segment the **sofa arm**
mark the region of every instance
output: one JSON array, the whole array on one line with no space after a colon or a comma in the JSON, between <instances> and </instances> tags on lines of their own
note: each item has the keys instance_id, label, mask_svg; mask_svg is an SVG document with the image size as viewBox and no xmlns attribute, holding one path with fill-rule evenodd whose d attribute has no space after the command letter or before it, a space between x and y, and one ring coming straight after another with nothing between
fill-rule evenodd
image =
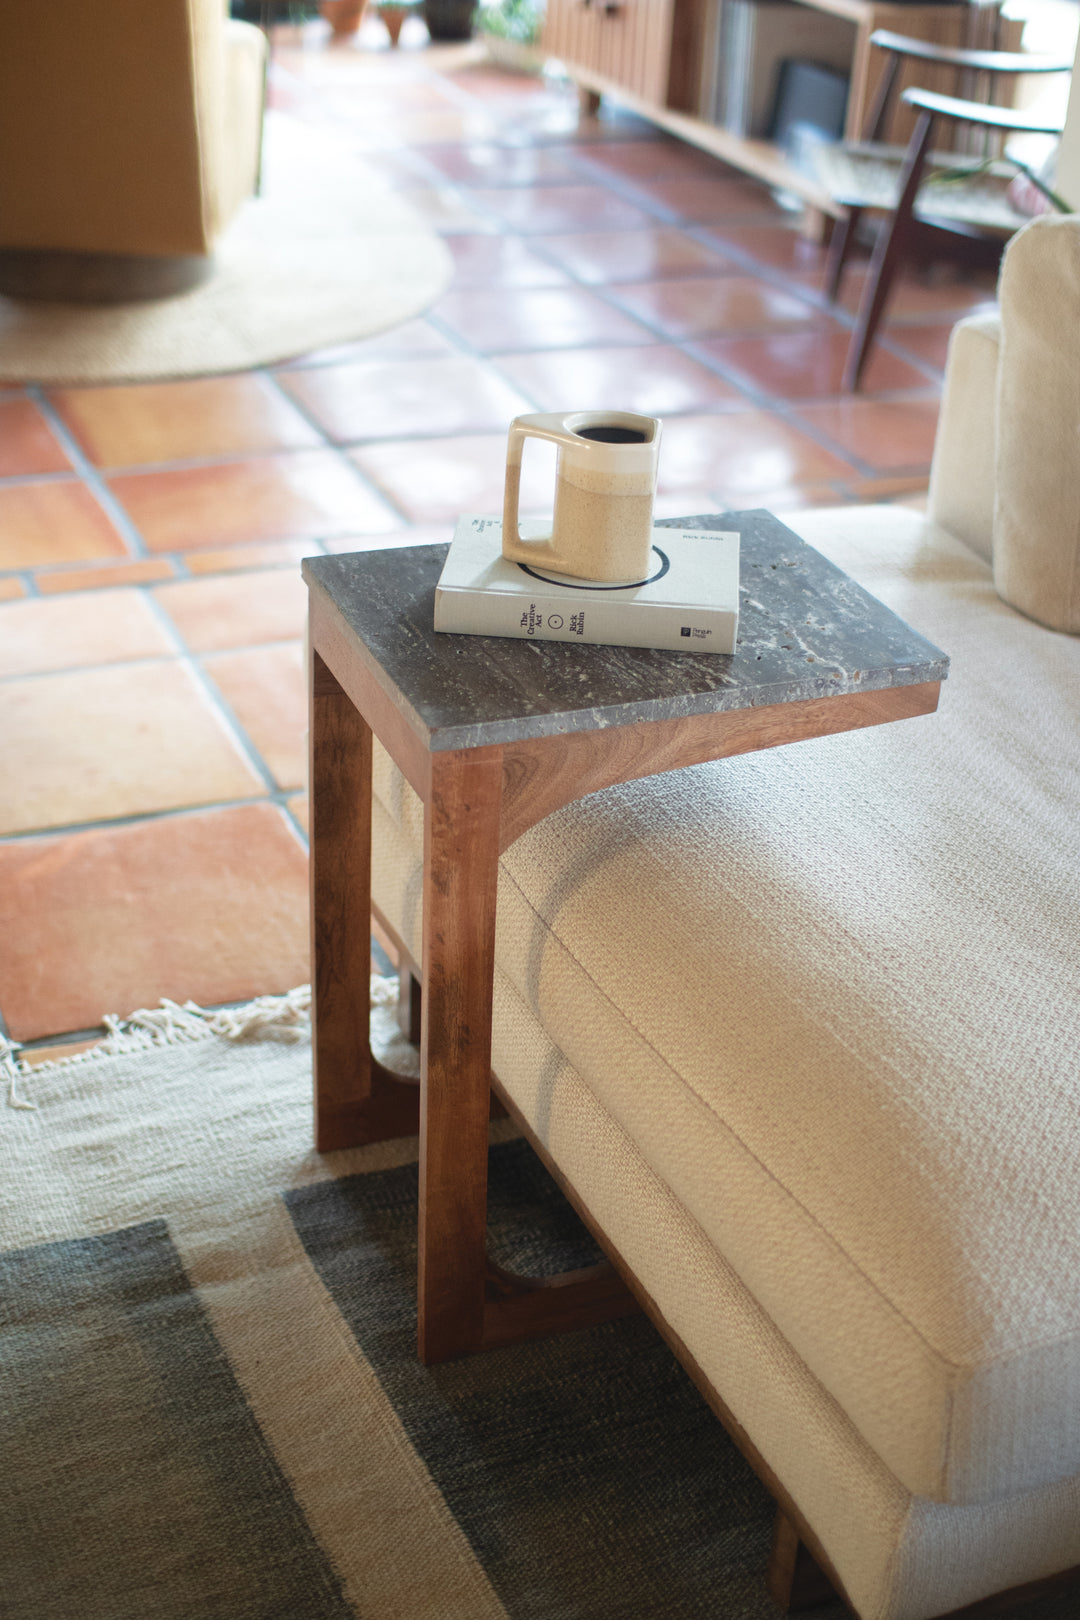
<instances>
[{"instance_id":1,"label":"sofa arm","mask_svg":"<svg viewBox=\"0 0 1080 1620\"><path fill-rule=\"evenodd\" d=\"M1030 617L1055 630L1080 636L1080 275L1080 215L1045 214L1033 220L1011 239L1005 252L999 286L1003 325L1003 337L997 401L1001 429L997 454L994 535L994 581L1000 597Z\"/></svg>"},{"instance_id":2,"label":"sofa arm","mask_svg":"<svg viewBox=\"0 0 1080 1620\"><path fill-rule=\"evenodd\" d=\"M928 513L933 522L963 541L987 561L991 561L995 476L996 391L1001 334L1001 319L996 313L970 317L957 324L950 337L945 381L930 477Z\"/></svg>"}]
</instances>

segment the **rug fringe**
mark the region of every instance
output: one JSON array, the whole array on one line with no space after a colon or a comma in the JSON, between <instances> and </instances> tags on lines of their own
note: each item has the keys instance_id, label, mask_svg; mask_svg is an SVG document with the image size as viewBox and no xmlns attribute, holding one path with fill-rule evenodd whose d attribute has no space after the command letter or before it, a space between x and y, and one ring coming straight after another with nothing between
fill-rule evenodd
<instances>
[{"instance_id":1,"label":"rug fringe","mask_svg":"<svg viewBox=\"0 0 1080 1620\"><path fill-rule=\"evenodd\" d=\"M137 1050L174 1045L217 1037L233 1043L266 1039L296 1044L310 1038L311 987L304 984L281 996L262 996L238 1007L206 1010L191 1000L181 1005L163 998L158 1008L137 1010L127 1017L106 1014L102 1021L107 1035L87 1050L35 1065L17 1057L24 1045L0 1034L0 1079L6 1081L8 1108L36 1111L38 1105L20 1095L19 1083L39 1074Z\"/></svg>"},{"instance_id":2,"label":"rug fringe","mask_svg":"<svg viewBox=\"0 0 1080 1620\"><path fill-rule=\"evenodd\" d=\"M18 1060L15 1055L21 1048L21 1043L12 1040L0 1034L0 1070L7 1079L7 1107L18 1110L37 1111L37 1105L19 1095L18 1082L20 1075L27 1073L29 1067Z\"/></svg>"},{"instance_id":3,"label":"rug fringe","mask_svg":"<svg viewBox=\"0 0 1080 1620\"><path fill-rule=\"evenodd\" d=\"M69 1057L32 1065L17 1056L23 1045L0 1034L0 1078L7 1083L7 1107L35 1112L38 1105L20 1095L18 1082L46 1072L143 1049L175 1045L217 1037L232 1043L263 1040L297 1043L311 1039L311 985L301 985L282 995L265 995L240 1006L209 1010L190 1000L181 1005L164 997L157 1008L137 1010L128 1016L106 1015L102 1021L107 1034L90 1048ZM372 974L370 980L370 1004L372 1008L392 1007L398 999L398 979Z\"/></svg>"},{"instance_id":4,"label":"rug fringe","mask_svg":"<svg viewBox=\"0 0 1080 1620\"><path fill-rule=\"evenodd\" d=\"M265 1038L295 1043L308 1038L310 1031L311 988L304 984L281 996L263 996L238 1007L209 1010L190 1000L181 1005L164 998L156 1009L141 1009L124 1018L108 1015L103 1019L108 1033L97 1049L115 1054L130 1049L132 1044L160 1047L203 1038L213 1035L232 1042Z\"/></svg>"}]
</instances>

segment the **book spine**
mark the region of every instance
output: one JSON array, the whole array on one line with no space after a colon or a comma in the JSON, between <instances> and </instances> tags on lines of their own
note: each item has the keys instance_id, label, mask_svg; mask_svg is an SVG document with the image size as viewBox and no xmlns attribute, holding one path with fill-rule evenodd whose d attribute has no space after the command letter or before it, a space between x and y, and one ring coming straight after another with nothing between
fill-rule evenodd
<instances>
[{"instance_id":1,"label":"book spine","mask_svg":"<svg viewBox=\"0 0 1080 1620\"><path fill-rule=\"evenodd\" d=\"M436 589L434 629L441 631L549 641L644 647L669 650L729 654L735 651L738 612L715 608L688 608L656 603L605 603L602 598L551 600L440 588Z\"/></svg>"}]
</instances>

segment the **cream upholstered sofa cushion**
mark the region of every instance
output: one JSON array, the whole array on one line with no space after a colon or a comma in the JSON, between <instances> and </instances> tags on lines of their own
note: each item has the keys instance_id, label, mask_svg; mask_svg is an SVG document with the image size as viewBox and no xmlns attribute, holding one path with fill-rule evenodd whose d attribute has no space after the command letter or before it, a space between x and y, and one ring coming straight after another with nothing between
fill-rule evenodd
<instances>
[{"instance_id":1,"label":"cream upholstered sofa cushion","mask_svg":"<svg viewBox=\"0 0 1080 1620\"><path fill-rule=\"evenodd\" d=\"M951 1503L980 1503L1034 1489L1080 1470L1080 1131L1076 1053L1080 1050L1080 873L1075 822L1080 766L1073 742L1080 697L1080 643L1050 635L997 598L987 565L912 514L805 515L802 531L954 658L938 715L696 768L605 791L548 818L506 852L499 898L497 962L516 995L894 1477L913 1495ZM399 841L398 896L381 853L374 868L376 898L393 923L411 886L416 950L416 837L405 832L409 791L383 782L378 844Z\"/></svg>"},{"instance_id":2,"label":"cream upholstered sofa cushion","mask_svg":"<svg viewBox=\"0 0 1080 1620\"><path fill-rule=\"evenodd\" d=\"M934 523L965 542L989 563L992 553L994 502L997 375L1001 340L1001 318L995 311L960 320L950 334L945 381L937 427L927 506Z\"/></svg>"},{"instance_id":3,"label":"cream upholstered sofa cushion","mask_svg":"<svg viewBox=\"0 0 1080 1620\"><path fill-rule=\"evenodd\" d=\"M989 1595L1080 1564L1080 1475L992 1503L966 1507L934 1503L905 1491L806 1367L731 1267L548 1037L500 968L496 967L492 1065L606 1234L694 1357L769 1467L783 1481L825 1548L862 1620L919 1620L950 1613Z\"/></svg>"},{"instance_id":4,"label":"cream upholstered sofa cushion","mask_svg":"<svg viewBox=\"0 0 1080 1620\"><path fill-rule=\"evenodd\" d=\"M1032 221L1010 243L1004 256L999 288L1003 333L998 381L996 496L994 523L994 577L1003 599L1053 629L1080 635L1080 320L1080 216L1047 215Z\"/></svg>"}]
</instances>

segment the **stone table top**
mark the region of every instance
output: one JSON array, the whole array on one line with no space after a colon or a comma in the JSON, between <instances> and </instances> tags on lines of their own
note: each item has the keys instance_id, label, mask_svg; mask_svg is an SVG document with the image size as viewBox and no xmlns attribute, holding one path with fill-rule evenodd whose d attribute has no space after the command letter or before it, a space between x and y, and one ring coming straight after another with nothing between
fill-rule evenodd
<instances>
[{"instance_id":1,"label":"stone table top","mask_svg":"<svg viewBox=\"0 0 1080 1620\"><path fill-rule=\"evenodd\" d=\"M463 749L543 736L942 680L948 673L948 657L765 510L669 520L668 526L740 532L740 619L736 653L724 655L450 634L433 630L434 591L449 546L437 544L306 558L301 567L310 588L329 598L355 651L429 750Z\"/></svg>"}]
</instances>

